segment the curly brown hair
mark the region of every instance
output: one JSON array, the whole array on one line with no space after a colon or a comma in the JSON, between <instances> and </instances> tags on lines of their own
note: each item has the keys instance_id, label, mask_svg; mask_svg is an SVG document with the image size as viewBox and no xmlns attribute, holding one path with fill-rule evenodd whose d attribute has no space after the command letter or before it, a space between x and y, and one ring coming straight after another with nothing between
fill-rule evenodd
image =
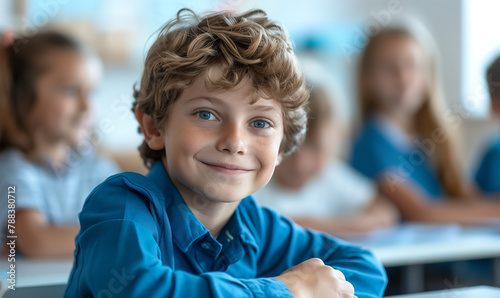
<instances>
[{"instance_id":1,"label":"curly brown hair","mask_svg":"<svg viewBox=\"0 0 500 298\"><path fill-rule=\"evenodd\" d=\"M217 78L208 76L205 83L208 90L228 90L238 85L244 77L249 78L253 89L253 103L260 97L278 101L282 108L284 127L284 137L279 151L286 155L290 153L303 141L307 124L306 106L309 94L303 75L299 68L286 31L283 27L270 20L263 10L254 10L241 14L233 14L229 12L220 12L199 16L189 9L181 9L176 17L161 29L156 40L147 54L144 71L139 89L135 85L133 111L137 108L151 116L158 129L164 124L171 106L179 97L184 89L188 88L197 76L208 69L215 67L219 69ZM155 161L160 159L166 154L161 150L151 150L145 140L139 148L140 153L146 166L150 168Z\"/></svg>"}]
</instances>

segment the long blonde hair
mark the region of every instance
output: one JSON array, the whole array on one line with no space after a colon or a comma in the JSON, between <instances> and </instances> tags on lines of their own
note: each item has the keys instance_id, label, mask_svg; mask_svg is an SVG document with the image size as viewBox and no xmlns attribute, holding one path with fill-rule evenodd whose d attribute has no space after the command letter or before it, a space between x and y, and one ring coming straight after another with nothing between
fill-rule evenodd
<instances>
[{"instance_id":1,"label":"long blonde hair","mask_svg":"<svg viewBox=\"0 0 500 298\"><path fill-rule=\"evenodd\" d=\"M402 26L398 27L385 28L378 34L369 39L360 58L357 81L358 94L360 107L361 118L364 122L378 108L374 96L370 91L368 86L369 74L369 70L373 62L374 50L383 42L388 38L406 38L416 41L427 56L428 66L429 83L424 102L415 115L414 122L418 136L423 140L433 140L433 135L438 133L445 136L441 142L435 142L435 151L431 159L437 170L438 179L447 195L454 197L463 196L466 192L462 182L455 144L457 135L446 122L444 116L447 109L439 77L437 55L434 49L432 40L429 35L410 26Z\"/></svg>"}]
</instances>

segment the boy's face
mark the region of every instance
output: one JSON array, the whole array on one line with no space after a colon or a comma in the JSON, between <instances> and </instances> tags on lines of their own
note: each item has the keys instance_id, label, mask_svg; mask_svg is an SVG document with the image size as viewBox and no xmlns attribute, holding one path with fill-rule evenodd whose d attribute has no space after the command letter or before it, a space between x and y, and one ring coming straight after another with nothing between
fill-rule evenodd
<instances>
[{"instance_id":1,"label":"boy's face","mask_svg":"<svg viewBox=\"0 0 500 298\"><path fill-rule=\"evenodd\" d=\"M164 164L170 177L185 199L189 196L199 195L212 201L225 202L233 202L238 201L263 187L268 182L281 155L279 150L283 137L283 122L280 104L276 100L260 99L255 104L250 104L251 94L251 82L246 78L232 90L209 92L205 86L206 73L196 78L192 86L184 90L172 106L165 124L161 132L166 153Z\"/></svg>"}]
</instances>

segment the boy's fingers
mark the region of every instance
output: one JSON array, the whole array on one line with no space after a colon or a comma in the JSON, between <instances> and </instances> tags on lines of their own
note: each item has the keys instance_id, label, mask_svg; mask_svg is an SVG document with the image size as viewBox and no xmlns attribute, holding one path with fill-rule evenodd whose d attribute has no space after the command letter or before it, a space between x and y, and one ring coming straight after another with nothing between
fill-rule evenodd
<instances>
[{"instance_id":1,"label":"boy's fingers","mask_svg":"<svg viewBox=\"0 0 500 298\"><path fill-rule=\"evenodd\" d=\"M334 273L336 277L344 281L346 280L344 275L341 271L334 269Z\"/></svg>"},{"instance_id":2,"label":"boy's fingers","mask_svg":"<svg viewBox=\"0 0 500 298\"><path fill-rule=\"evenodd\" d=\"M358 297L353 294L348 292L340 292L342 293L341 296L343 298L356 298Z\"/></svg>"},{"instance_id":3,"label":"boy's fingers","mask_svg":"<svg viewBox=\"0 0 500 298\"><path fill-rule=\"evenodd\" d=\"M352 295L354 298L354 288L352 284L350 282L346 281L342 283L341 288L341 292Z\"/></svg>"}]
</instances>

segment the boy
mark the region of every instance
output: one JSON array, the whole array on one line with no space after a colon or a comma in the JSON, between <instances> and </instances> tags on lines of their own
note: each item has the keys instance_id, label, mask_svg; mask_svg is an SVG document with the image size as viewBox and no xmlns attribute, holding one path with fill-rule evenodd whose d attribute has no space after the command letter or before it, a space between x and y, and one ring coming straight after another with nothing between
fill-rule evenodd
<instances>
[{"instance_id":1,"label":"boy","mask_svg":"<svg viewBox=\"0 0 500 298\"><path fill-rule=\"evenodd\" d=\"M148 53L140 88L135 91L134 111L146 140L140 147L141 155L151 170L147 176L131 173L115 175L98 187L90 194L80 215L81 231L76 240L75 261L66 292L67 297L250 297L316 296L321 297L378 297L383 294L386 278L383 268L369 252L353 247L324 235L304 230L270 210L259 207L249 195L265 185L282 156L291 152L300 143L305 131L306 114L304 107L308 96L303 77L298 68L284 29L268 19L264 12L256 10L238 16L222 12L200 17L188 10L181 10L175 19L164 27Z\"/></svg>"},{"instance_id":2,"label":"boy","mask_svg":"<svg viewBox=\"0 0 500 298\"><path fill-rule=\"evenodd\" d=\"M477 184L483 193L494 196L500 196L500 137L497 136L491 143L484 155L479 167L476 173L475 178ZM495 116L500 116L500 56L487 68L486 77L490 96L491 108L491 113Z\"/></svg>"}]
</instances>

